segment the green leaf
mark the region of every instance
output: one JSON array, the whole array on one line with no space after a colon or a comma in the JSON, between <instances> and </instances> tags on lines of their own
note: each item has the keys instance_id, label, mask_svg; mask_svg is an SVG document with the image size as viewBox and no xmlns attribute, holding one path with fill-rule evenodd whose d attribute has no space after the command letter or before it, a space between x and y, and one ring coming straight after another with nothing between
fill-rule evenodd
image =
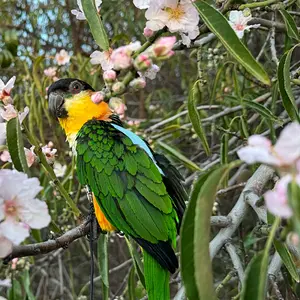
<instances>
[{"instance_id":1,"label":"green leaf","mask_svg":"<svg viewBox=\"0 0 300 300\"><path fill-rule=\"evenodd\" d=\"M143 266L142 262L141 257L136 248L137 246L137 244L130 238L125 238L128 248L134 263L135 269L139 278L140 281L144 288L146 289L145 279L144 275Z\"/></svg>"},{"instance_id":2,"label":"green leaf","mask_svg":"<svg viewBox=\"0 0 300 300\"><path fill-rule=\"evenodd\" d=\"M206 299L216 299L213 284L212 266L209 251L210 229L210 218L218 187L227 175L230 169L237 166L241 162L236 162L226 165L202 175L198 180L194 186L186 213L185 214L181 231L181 256L182 276L188 298L193 300Z\"/></svg>"},{"instance_id":3,"label":"green leaf","mask_svg":"<svg viewBox=\"0 0 300 300\"><path fill-rule=\"evenodd\" d=\"M244 105L254 110L258 113L263 117L267 119L267 120L271 120L276 122L280 124L282 124L282 121L276 116L267 108L263 105L254 101L244 99L243 101Z\"/></svg>"},{"instance_id":4,"label":"green leaf","mask_svg":"<svg viewBox=\"0 0 300 300\"><path fill-rule=\"evenodd\" d=\"M187 296L190 299L199 300L198 293L196 286L195 277L194 275L195 271L194 256L192 255L194 247L194 225L196 201L199 194L204 183L207 179L211 172L212 171L208 171L200 176L195 184L185 213L183 219L180 236L180 249L181 254L180 258L181 272Z\"/></svg>"},{"instance_id":5,"label":"green leaf","mask_svg":"<svg viewBox=\"0 0 300 300\"><path fill-rule=\"evenodd\" d=\"M27 270L25 270L23 275L22 278L23 285L25 290L26 294L28 300L35 300L35 298L31 290L30 283L30 278L29 271Z\"/></svg>"},{"instance_id":6,"label":"green leaf","mask_svg":"<svg viewBox=\"0 0 300 300\"><path fill-rule=\"evenodd\" d=\"M295 22L292 16L285 10L282 9L278 11L281 13L281 14L283 18L287 29L287 33L289 37L293 38L299 41L299 34L296 23Z\"/></svg>"},{"instance_id":7,"label":"green leaf","mask_svg":"<svg viewBox=\"0 0 300 300\"><path fill-rule=\"evenodd\" d=\"M197 110L196 105L197 101L197 97L201 98L201 92L199 88L198 89L199 80L194 83L192 90L191 88L191 91L188 100L188 113L193 127L196 133L199 137L202 143L202 145L207 155L210 155L211 153L206 137L204 130L202 126L201 118Z\"/></svg>"},{"instance_id":8,"label":"green leaf","mask_svg":"<svg viewBox=\"0 0 300 300\"><path fill-rule=\"evenodd\" d=\"M13 279L12 282L12 286L7 292L8 300L10 300L23 299L22 293L22 289L21 285L19 281L15 279Z\"/></svg>"},{"instance_id":9,"label":"green leaf","mask_svg":"<svg viewBox=\"0 0 300 300\"><path fill-rule=\"evenodd\" d=\"M296 265L295 264L290 253L290 252L285 244L277 240L274 240L273 242L275 247L281 258L285 266L293 279L297 282L299 282L300 280L299 274L298 274Z\"/></svg>"},{"instance_id":10,"label":"green leaf","mask_svg":"<svg viewBox=\"0 0 300 300\"><path fill-rule=\"evenodd\" d=\"M197 0L194 4L198 11L202 20L213 33L217 36L224 46L237 61L250 73L264 84L270 85L270 80L267 73L259 63L255 59L249 51L245 46L240 40L230 25L225 17L217 10L213 7L208 4L204 1Z\"/></svg>"},{"instance_id":11,"label":"green leaf","mask_svg":"<svg viewBox=\"0 0 300 300\"><path fill-rule=\"evenodd\" d=\"M95 5L95 1L93 0L82 0L82 4L83 10L90 27L91 32L96 42L99 46L99 47L105 51L109 49L109 41L103 23Z\"/></svg>"},{"instance_id":12,"label":"green leaf","mask_svg":"<svg viewBox=\"0 0 300 300\"><path fill-rule=\"evenodd\" d=\"M21 129L18 117L11 119L7 122L7 141L8 149L10 153L12 161L16 170L27 173L28 175L29 170L24 150L23 138L22 136Z\"/></svg>"},{"instance_id":13,"label":"green leaf","mask_svg":"<svg viewBox=\"0 0 300 300\"><path fill-rule=\"evenodd\" d=\"M258 296L258 286L260 283L261 278L264 284L266 280L266 273L261 274L261 267L264 255L264 254L265 253L261 252L255 256L251 261L248 266L246 270L245 288L244 288L241 296L241 300L251 300L255 299L258 300L262 300L261 298L257 298ZM265 289L265 287L263 284L263 288ZM265 291L263 291L263 294L265 294Z\"/></svg>"},{"instance_id":14,"label":"green leaf","mask_svg":"<svg viewBox=\"0 0 300 300\"><path fill-rule=\"evenodd\" d=\"M231 168L235 167L241 162L234 162L228 165L225 165L213 171L204 183L196 199L196 203L194 225L194 248L195 278L198 294L200 299L216 299L213 283L212 267L209 250L210 234L210 219L212 212L214 202L216 198L217 189L226 177Z\"/></svg>"},{"instance_id":15,"label":"green leaf","mask_svg":"<svg viewBox=\"0 0 300 300\"><path fill-rule=\"evenodd\" d=\"M135 269L136 268L132 267L129 274L128 283L128 299L130 300L134 300L136 299L135 290Z\"/></svg>"},{"instance_id":16,"label":"green leaf","mask_svg":"<svg viewBox=\"0 0 300 300\"><path fill-rule=\"evenodd\" d=\"M109 282L108 277L109 279L108 270L108 254L107 249L108 245L107 240L107 234L103 234L101 233L98 240L98 261L102 284L102 299L107 300L109 299Z\"/></svg>"},{"instance_id":17,"label":"green leaf","mask_svg":"<svg viewBox=\"0 0 300 300\"><path fill-rule=\"evenodd\" d=\"M201 169L193 162L183 155L173 148L163 142L159 141L157 141L158 145L167 152L175 158L181 162L186 166L192 170L201 171Z\"/></svg>"},{"instance_id":18,"label":"green leaf","mask_svg":"<svg viewBox=\"0 0 300 300\"><path fill-rule=\"evenodd\" d=\"M269 234L267 242L265 246L265 250L262 251L253 258L247 268L245 273L245 277L244 286L242 291L240 300L266 300L267 284L267 273L269 258L269 254L276 231L280 223L280 218L277 217L274 221L270 234Z\"/></svg>"},{"instance_id":19,"label":"green leaf","mask_svg":"<svg viewBox=\"0 0 300 300\"><path fill-rule=\"evenodd\" d=\"M296 45L291 49L284 54L280 60L277 73L278 73L279 90L282 97L283 105L285 108L289 116L293 121L296 120L300 121L300 120L296 104L295 105L295 100L292 92L290 78L290 68L291 58L293 51L298 45Z\"/></svg>"},{"instance_id":20,"label":"green leaf","mask_svg":"<svg viewBox=\"0 0 300 300\"><path fill-rule=\"evenodd\" d=\"M41 77L39 73L40 67L40 63L46 58L43 55L41 56L39 56L34 60L33 65L33 69L32 73L34 81L35 84L41 97L43 97L44 93L44 92L41 81Z\"/></svg>"}]
</instances>

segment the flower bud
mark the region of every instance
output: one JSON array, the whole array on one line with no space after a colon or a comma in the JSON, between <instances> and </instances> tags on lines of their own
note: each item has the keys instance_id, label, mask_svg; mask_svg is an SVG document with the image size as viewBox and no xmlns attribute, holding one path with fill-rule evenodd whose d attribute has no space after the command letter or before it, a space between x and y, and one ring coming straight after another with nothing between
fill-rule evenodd
<instances>
[{"instance_id":1,"label":"flower bud","mask_svg":"<svg viewBox=\"0 0 300 300\"><path fill-rule=\"evenodd\" d=\"M123 102L121 98L116 97L112 97L109 101L109 107L116 113L120 115L124 115L126 109L127 109L125 104Z\"/></svg>"},{"instance_id":2,"label":"flower bud","mask_svg":"<svg viewBox=\"0 0 300 300\"><path fill-rule=\"evenodd\" d=\"M144 71L150 68L152 64L152 62L148 54L144 53L142 53L135 59L134 64L135 68L139 71Z\"/></svg>"},{"instance_id":3,"label":"flower bud","mask_svg":"<svg viewBox=\"0 0 300 300\"><path fill-rule=\"evenodd\" d=\"M174 50L173 52L172 49L176 41L176 37L175 36L171 36L169 37L163 37L161 38L153 45L152 50L154 57L157 58L162 59L166 59L170 57L174 54Z\"/></svg>"},{"instance_id":4,"label":"flower bud","mask_svg":"<svg viewBox=\"0 0 300 300\"><path fill-rule=\"evenodd\" d=\"M116 93L121 93L125 91L125 85L121 82L117 82L115 83L114 83L112 87L112 91Z\"/></svg>"},{"instance_id":5,"label":"flower bud","mask_svg":"<svg viewBox=\"0 0 300 300\"><path fill-rule=\"evenodd\" d=\"M103 78L106 83L111 83L115 81L116 80L116 76L117 76L115 71L113 70L108 70L103 73Z\"/></svg>"},{"instance_id":6,"label":"flower bud","mask_svg":"<svg viewBox=\"0 0 300 300\"><path fill-rule=\"evenodd\" d=\"M147 27L145 27L143 33L146 38L148 38L152 36L154 32L154 31Z\"/></svg>"},{"instance_id":7,"label":"flower bud","mask_svg":"<svg viewBox=\"0 0 300 300\"><path fill-rule=\"evenodd\" d=\"M113 64L114 68L114 69L118 70L125 69L130 67L132 63L131 52L125 47L127 46L123 46L113 51L111 56L111 60Z\"/></svg>"},{"instance_id":8,"label":"flower bud","mask_svg":"<svg viewBox=\"0 0 300 300\"><path fill-rule=\"evenodd\" d=\"M91 97L92 102L96 104L97 104L104 100L105 96L105 92L104 94L102 91L98 91L94 93L93 94Z\"/></svg>"},{"instance_id":9,"label":"flower bud","mask_svg":"<svg viewBox=\"0 0 300 300\"><path fill-rule=\"evenodd\" d=\"M131 85L129 86L136 90L139 90L145 88L146 84L146 82L144 78L140 77L141 78L137 78L131 81L129 85Z\"/></svg>"}]
</instances>

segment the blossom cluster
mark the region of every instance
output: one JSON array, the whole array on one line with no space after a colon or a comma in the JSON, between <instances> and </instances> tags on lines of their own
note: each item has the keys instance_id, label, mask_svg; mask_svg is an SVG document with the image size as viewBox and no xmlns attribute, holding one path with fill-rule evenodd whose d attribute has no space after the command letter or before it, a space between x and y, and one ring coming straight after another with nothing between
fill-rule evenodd
<instances>
[{"instance_id":1,"label":"blossom cluster","mask_svg":"<svg viewBox=\"0 0 300 300\"><path fill-rule=\"evenodd\" d=\"M29 235L30 228L39 229L43 228L49 225L51 219L48 210L46 203L37 199L36 196L42 189L37 178L30 178L25 174L14 170L2 169L0 171L0 258L5 257L11 253L13 245L17 245L24 241Z\"/></svg>"},{"instance_id":2,"label":"blossom cluster","mask_svg":"<svg viewBox=\"0 0 300 300\"><path fill-rule=\"evenodd\" d=\"M251 136L248 140L248 146L241 148L238 153L239 158L249 164L258 163L262 163L274 167L278 172L281 177L276 184L274 190L266 192L264 196L267 208L274 215L284 218L290 218L293 214L292 210L289 204L288 197L288 185L293 181L300 186L300 140L298 137L300 134L300 125L295 122L287 125L282 131L275 145L272 145L271 141L263 136L255 135Z\"/></svg>"}]
</instances>

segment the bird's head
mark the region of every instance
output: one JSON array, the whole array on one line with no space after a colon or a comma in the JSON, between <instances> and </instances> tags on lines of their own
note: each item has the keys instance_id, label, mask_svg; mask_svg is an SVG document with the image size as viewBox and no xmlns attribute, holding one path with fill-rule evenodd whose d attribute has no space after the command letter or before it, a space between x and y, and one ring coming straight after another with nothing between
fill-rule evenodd
<instances>
[{"instance_id":1,"label":"bird's head","mask_svg":"<svg viewBox=\"0 0 300 300\"><path fill-rule=\"evenodd\" d=\"M72 78L67 78L65 79L61 79L53 83L48 90L48 98L49 110L52 115L59 120L60 124L65 131L68 138L77 134L81 127L88 121L92 119L104 120L108 120L113 113L106 102L102 101L99 103L95 103L90 99L94 92L94 89L87 83L78 79Z\"/></svg>"}]
</instances>

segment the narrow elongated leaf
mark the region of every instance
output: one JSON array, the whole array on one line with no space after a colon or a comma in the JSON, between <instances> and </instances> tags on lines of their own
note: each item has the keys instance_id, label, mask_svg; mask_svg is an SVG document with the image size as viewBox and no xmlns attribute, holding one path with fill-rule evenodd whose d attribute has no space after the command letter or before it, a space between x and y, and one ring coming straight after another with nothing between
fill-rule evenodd
<instances>
[{"instance_id":1,"label":"narrow elongated leaf","mask_svg":"<svg viewBox=\"0 0 300 300\"><path fill-rule=\"evenodd\" d=\"M210 155L211 153L202 124L201 119L196 107L197 101L197 97L201 97L201 92L198 87L199 81L196 81L194 84L189 96L188 103L188 113L193 127L196 133L200 139L202 143L202 145L207 155Z\"/></svg>"},{"instance_id":2,"label":"narrow elongated leaf","mask_svg":"<svg viewBox=\"0 0 300 300\"><path fill-rule=\"evenodd\" d=\"M23 284L26 294L28 300L35 300L35 298L32 292L30 285L30 278L29 271L27 270L25 270L23 275L22 276L22 280Z\"/></svg>"},{"instance_id":3,"label":"narrow elongated leaf","mask_svg":"<svg viewBox=\"0 0 300 300\"><path fill-rule=\"evenodd\" d=\"M265 277L266 275L265 273L261 274L261 267L263 259L264 254L265 253L261 252L255 256L251 261L246 270L246 277L245 284L241 297L242 300L254 300L252 299L261 300L261 299L257 298L258 296L258 282L261 278L262 276ZM265 281L265 279L262 280Z\"/></svg>"},{"instance_id":4,"label":"narrow elongated leaf","mask_svg":"<svg viewBox=\"0 0 300 300\"><path fill-rule=\"evenodd\" d=\"M193 253L194 245L194 229L195 221L194 223L195 215L195 210L197 198L205 181L206 181L211 172L208 172L201 175L194 186L190 199L189 203L185 212L181 228L180 239L181 254L180 258L181 272L186 292L187 297L190 299L199 300L198 293L195 280L195 266Z\"/></svg>"},{"instance_id":5,"label":"narrow elongated leaf","mask_svg":"<svg viewBox=\"0 0 300 300\"><path fill-rule=\"evenodd\" d=\"M132 267L130 273L129 272L128 285L128 296L129 300L134 300L136 299L135 290L135 269L136 268Z\"/></svg>"},{"instance_id":6,"label":"narrow elongated leaf","mask_svg":"<svg viewBox=\"0 0 300 300\"><path fill-rule=\"evenodd\" d=\"M43 97L43 89L41 81L41 76L39 74L40 66L41 62L46 58L42 55L43 56L38 56L34 61L33 65L33 69L32 73L34 81L35 84L41 97Z\"/></svg>"},{"instance_id":7,"label":"narrow elongated leaf","mask_svg":"<svg viewBox=\"0 0 300 300\"><path fill-rule=\"evenodd\" d=\"M209 250L210 234L210 219L214 202L216 197L217 189L226 177L230 169L238 165L235 161L233 164L225 165L213 171L204 183L196 199L194 233L194 250L195 276L196 285L200 299L216 299L213 283L212 267Z\"/></svg>"},{"instance_id":8,"label":"narrow elongated leaf","mask_svg":"<svg viewBox=\"0 0 300 300\"><path fill-rule=\"evenodd\" d=\"M7 122L7 141L8 149L10 153L12 161L16 170L27 173L29 172L29 168L28 167L24 150L23 138L22 136L21 129L18 117L11 119Z\"/></svg>"},{"instance_id":9,"label":"narrow elongated leaf","mask_svg":"<svg viewBox=\"0 0 300 300\"><path fill-rule=\"evenodd\" d=\"M284 54L280 60L277 73L278 73L279 90L282 97L283 105L285 108L289 116L293 121L296 120L300 121L300 120L294 97L292 92L290 78L290 68L291 58L293 51L297 45L291 49Z\"/></svg>"},{"instance_id":10,"label":"narrow elongated leaf","mask_svg":"<svg viewBox=\"0 0 300 300\"><path fill-rule=\"evenodd\" d=\"M136 248L137 244L130 238L126 238L126 242L130 253L133 260L136 271L140 281L144 288L146 288L144 273L143 269L143 265L141 259L141 257L138 252Z\"/></svg>"},{"instance_id":11,"label":"narrow elongated leaf","mask_svg":"<svg viewBox=\"0 0 300 300\"><path fill-rule=\"evenodd\" d=\"M245 46L240 40L234 31L231 27L226 18L217 10L213 7L208 4L204 1L197 0L194 4L196 8L197 8L201 18L209 29L217 36L224 46L237 61L250 73L259 80L265 84L270 85L270 80L267 73L259 63L255 59L249 51Z\"/></svg>"},{"instance_id":12,"label":"narrow elongated leaf","mask_svg":"<svg viewBox=\"0 0 300 300\"><path fill-rule=\"evenodd\" d=\"M267 273L269 258L269 254L276 231L280 223L280 218L277 217L274 221L272 228L265 246L265 249L255 256L251 261L246 270L245 275L245 281L240 299L243 300L266 300L267 284Z\"/></svg>"},{"instance_id":13,"label":"narrow elongated leaf","mask_svg":"<svg viewBox=\"0 0 300 300\"><path fill-rule=\"evenodd\" d=\"M287 11L282 9L283 10L279 10L283 18L287 29L287 33L289 37L293 38L299 41L299 34L296 23L295 22L293 18Z\"/></svg>"},{"instance_id":14,"label":"narrow elongated leaf","mask_svg":"<svg viewBox=\"0 0 300 300\"><path fill-rule=\"evenodd\" d=\"M98 241L98 260L101 278L101 280L103 284L103 295L107 294L107 296L109 295L108 292L109 285L108 274L108 258L107 245L108 247L107 239L107 235L105 234L100 234ZM107 298L102 298L104 299L108 299L108 297Z\"/></svg>"},{"instance_id":15,"label":"narrow elongated leaf","mask_svg":"<svg viewBox=\"0 0 300 300\"><path fill-rule=\"evenodd\" d=\"M194 170L201 171L201 170L197 165L182 154L180 153L176 150L163 142L159 141L157 142L161 148L162 148L171 155L175 158L180 161L185 165L192 170Z\"/></svg>"},{"instance_id":16,"label":"narrow elongated leaf","mask_svg":"<svg viewBox=\"0 0 300 300\"><path fill-rule=\"evenodd\" d=\"M298 274L296 265L295 264L293 260L290 252L285 244L277 240L274 240L273 242L275 247L281 258L285 266L293 279L297 282L299 282L300 280L299 274Z\"/></svg>"},{"instance_id":17,"label":"narrow elongated leaf","mask_svg":"<svg viewBox=\"0 0 300 300\"><path fill-rule=\"evenodd\" d=\"M104 50L108 50L109 48L109 41L103 23L99 14L95 6L95 1L93 0L82 0L82 4L83 10L90 27L91 32L96 42L99 46L100 48Z\"/></svg>"},{"instance_id":18,"label":"narrow elongated leaf","mask_svg":"<svg viewBox=\"0 0 300 300\"><path fill-rule=\"evenodd\" d=\"M180 235L181 257L182 276L188 299L196 300L203 299L216 299L213 287L212 271L211 262L209 251L210 225L210 218L215 197L218 187L227 174L232 167L237 166L236 162L229 165L225 165L215 170L212 170L200 176L196 183L192 192L187 210L184 217Z\"/></svg>"},{"instance_id":19,"label":"narrow elongated leaf","mask_svg":"<svg viewBox=\"0 0 300 300\"><path fill-rule=\"evenodd\" d=\"M244 105L250 108L251 108L261 115L261 116L267 118L265 119L271 120L277 122L281 124L282 122L279 118L272 113L268 108L261 104L250 100L245 100L244 98Z\"/></svg>"}]
</instances>

